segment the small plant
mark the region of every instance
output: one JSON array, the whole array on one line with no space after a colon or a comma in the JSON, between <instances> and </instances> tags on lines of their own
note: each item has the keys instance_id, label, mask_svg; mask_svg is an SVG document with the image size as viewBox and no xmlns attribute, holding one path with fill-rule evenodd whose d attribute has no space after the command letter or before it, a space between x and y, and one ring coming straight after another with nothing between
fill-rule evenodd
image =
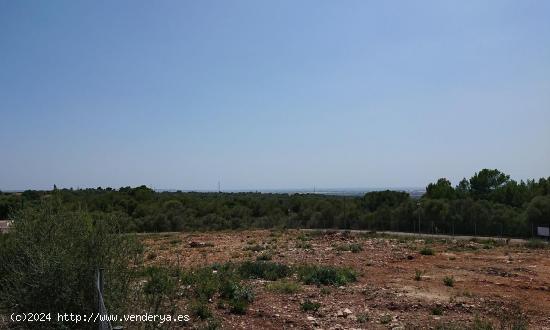
<instances>
[{"instance_id":1,"label":"small plant","mask_svg":"<svg viewBox=\"0 0 550 330\"><path fill-rule=\"evenodd\" d=\"M350 282L353 282L357 280L357 276L356 272L348 268L339 268L331 266L305 265L297 269L299 279L305 284L328 285L333 285L337 286L344 285Z\"/></svg>"},{"instance_id":2,"label":"small plant","mask_svg":"<svg viewBox=\"0 0 550 330\"><path fill-rule=\"evenodd\" d=\"M254 244L256 245L249 245L244 248L245 251L250 251L257 252L265 250L265 247L259 244Z\"/></svg>"},{"instance_id":3,"label":"small plant","mask_svg":"<svg viewBox=\"0 0 550 330\"><path fill-rule=\"evenodd\" d=\"M434 306L431 310L432 315L438 315L438 316L443 314L443 309L441 307L437 306L435 308Z\"/></svg>"},{"instance_id":4,"label":"small plant","mask_svg":"<svg viewBox=\"0 0 550 330\"><path fill-rule=\"evenodd\" d=\"M191 314L196 316L203 320L209 318L213 315L212 314L207 304L204 302L196 300L196 301L191 302L189 306L190 312Z\"/></svg>"},{"instance_id":5,"label":"small plant","mask_svg":"<svg viewBox=\"0 0 550 330\"><path fill-rule=\"evenodd\" d=\"M539 239L530 239L525 245L526 248L533 249L543 249L548 247L548 244L545 242Z\"/></svg>"},{"instance_id":6,"label":"small plant","mask_svg":"<svg viewBox=\"0 0 550 330\"><path fill-rule=\"evenodd\" d=\"M350 251L353 253L357 253L363 250L363 248L361 244L357 243L353 243L349 244L344 244L338 245L334 248L338 251Z\"/></svg>"},{"instance_id":7,"label":"small plant","mask_svg":"<svg viewBox=\"0 0 550 330\"><path fill-rule=\"evenodd\" d=\"M278 281L271 283L270 283L265 287L269 291L280 293L289 294L293 294L298 292L302 290L302 288L299 283L288 281L283 281Z\"/></svg>"},{"instance_id":8,"label":"small plant","mask_svg":"<svg viewBox=\"0 0 550 330\"><path fill-rule=\"evenodd\" d=\"M229 302L230 312L234 314L242 315L246 314L247 308L249 303L243 300L232 300Z\"/></svg>"},{"instance_id":9,"label":"small plant","mask_svg":"<svg viewBox=\"0 0 550 330\"><path fill-rule=\"evenodd\" d=\"M387 314L386 314L382 316L381 315L380 322L382 324L388 324L390 323L392 319L391 315Z\"/></svg>"},{"instance_id":10,"label":"small plant","mask_svg":"<svg viewBox=\"0 0 550 330\"><path fill-rule=\"evenodd\" d=\"M306 312L311 311L317 311L320 307L320 303L316 302L313 302L309 300L305 300L301 305L302 310Z\"/></svg>"},{"instance_id":11,"label":"small plant","mask_svg":"<svg viewBox=\"0 0 550 330\"><path fill-rule=\"evenodd\" d=\"M427 255L431 256L435 254L433 250L429 247L424 247L420 250L420 254L423 255Z\"/></svg>"},{"instance_id":12,"label":"small plant","mask_svg":"<svg viewBox=\"0 0 550 330\"><path fill-rule=\"evenodd\" d=\"M309 242L305 241L299 241L296 243L296 247L298 248L305 249L311 249L312 247L312 246Z\"/></svg>"},{"instance_id":13,"label":"small plant","mask_svg":"<svg viewBox=\"0 0 550 330\"><path fill-rule=\"evenodd\" d=\"M359 313L356 317L357 322L360 323L366 323L370 321L370 318L368 314L366 313Z\"/></svg>"},{"instance_id":14,"label":"small plant","mask_svg":"<svg viewBox=\"0 0 550 330\"><path fill-rule=\"evenodd\" d=\"M271 252L265 252L260 254L256 257L257 262L258 261L271 261L273 256Z\"/></svg>"},{"instance_id":15,"label":"small plant","mask_svg":"<svg viewBox=\"0 0 550 330\"><path fill-rule=\"evenodd\" d=\"M241 264L238 269L239 274L245 278L258 279L264 279L272 281L289 276L291 272L290 267L283 264L265 261L246 261Z\"/></svg>"},{"instance_id":16,"label":"small plant","mask_svg":"<svg viewBox=\"0 0 550 330\"><path fill-rule=\"evenodd\" d=\"M481 319L477 316L476 316L472 325L470 328L473 330L493 330L494 328L492 321Z\"/></svg>"},{"instance_id":17,"label":"small plant","mask_svg":"<svg viewBox=\"0 0 550 330\"><path fill-rule=\"evenodd\" d=\"M329 295L331 293L331 289L327 287L321 287L320 292L323 295Z\"/></svg>"},{"instance_id":18,"label":"small plant","mask_svg":"<svg viewBox=\"0 0 550 330\"><path fill-rule=\"evenodd\" d=\"M207 322L201 329L204 330L217 330L222 328L222 324L221 323L218 319L213 318L209 318Z\"/></svg>"},{"instance_id":19,"label":"small plant","mask_svg":"<svg viewBox=\"0 0 550 330\"><path fill-rule=\"evenodd\" d=\"M454 286L454 281L455 283L454 277L450 276L446 276L443 278L443 282L445 286L452 287Z\"/></svg>"},{"instance_id":20,"label":"small plant","mask_svg":"<svg viewBox=\"0 0 550 330\"><path fill-rule=\"evenodd\" d=\"M417 281L421 281L422 279L422 277L425 273L425 271L420 270L416 269L415 272L414 280L415 279Z\"/></svg>"},{"instance_id":21,"label":"small plant","mask_svg":"<svg viewBox=\"0 0 550 330\"><path fill-rule=\"evenodd\" d=\"M296 237L298 238L296 239L303 241L310 241L311 239L311 237L307 234L302 233Z\"/></svg>"}]
</instances>

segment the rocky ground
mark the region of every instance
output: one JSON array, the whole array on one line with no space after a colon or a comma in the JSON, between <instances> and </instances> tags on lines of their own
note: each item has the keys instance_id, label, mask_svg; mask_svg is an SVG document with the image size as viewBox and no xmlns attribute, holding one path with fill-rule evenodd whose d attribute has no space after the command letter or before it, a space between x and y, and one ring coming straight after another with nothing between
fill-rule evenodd
<instances>
[{"instance_id":1,"label":"rocky ground","mask_svg":"<svg viewBox=\"0 0 550 330\"><path fill-rule=\"evenodd\" d=\"M170 265L184 269L231 261L256 260L257 256L268 252L272 257L272 261L289 265L314 264L351 267L359 273L358 281L341 287L329 286L301 285L301 290L294 293L276 293L266 289L269 281L251 279L249 283L254 289L256 297L245 315L235 315L212 304L212 310L224 329L276 329L287 328L310 329L462 329L476 324L480 327L489 321L496 328L526 325L531 329L550 329L550 249L530 249L521 245L507 245L505 241L462 241L427 239L415 237L391 237L368 234L339 232L263 231L238 231L240 232L180 233L141 236L146 247L146 264L151 265ZM317 311L303 311L301 304L307 300L320 304ZM355 246L355 251L344 251L350 246ZM204 326L200 321L193 326Z\"/></svg>"}]
</instances>

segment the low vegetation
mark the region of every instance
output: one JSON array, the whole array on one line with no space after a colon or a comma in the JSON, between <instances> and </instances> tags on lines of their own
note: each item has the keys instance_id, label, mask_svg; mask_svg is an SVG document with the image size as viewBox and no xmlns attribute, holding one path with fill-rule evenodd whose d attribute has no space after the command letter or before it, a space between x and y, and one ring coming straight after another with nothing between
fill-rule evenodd
<instances>
[{"instance_id":1,"label":"low vegetation","mask_svg":"<svg viewBox=\"0 0 550 330\"><path fill-rule=\"evenodd\" d=\"M433 249L429 247L424 247L419 251L421 255L431 256L436 254L435 253Z\"/></svg>"},{"instance_id":2,"label":"low vegetation","mask_svg":"<svg viewBox=\"0 0 550 330\"><path fill-rule=\"evenodd\" d=\"M335 249L338 251L349 251L353 253L357 253L363 250L363 248L361 244L357 243L351 243L347 244L344 244L336 245Z\"/></svg>"},{"instance_id":3,"label":"low vegetation","mask_svg":"<svg viewBox=\"0 0 550 330\"><path fill-rule=\"evenodd\" d=\"M300 284L292 281L284 280L281 280L270 283L269 282L266 286L266 290L273 292L287 294L292 294L300 292L302 288Z\"/></svg>"},{"instance_id":4,"label":"low vegetation","mask_svg":"<svg viewBox=\"0 0 550 330\"><path fill-rule=\"evenodd\" d=\"M445 286L452 287L454 286L455 281L454 277L450 276L446 276L443 278L443 282Z\"/></svg>"},{"instance_id":5,"label":"low vegetation","mask_svg":"<svg viewBox=\"0 0 550 330\"><path fill-rule=\"evenodd\" d=\"M307 312L310 311L316 311L320 308L321 304L317 302L314 302L308 299L309 300L305 300L301 305L302 310Z\"/></svg>"},{"instance_id":6,"label":"low vegetation","mask_svg":"<svg viewBox=\"0 0 550 330\"><path fill-rule=\"evenodd\" d=\"M348 268L342 268L330 266L310 265L304 265L297 268L298 277L304 284L327 285L332 285L339 286L347 284L347 283L356 281L357 277L356 272Z\"/></svg>"}]
</instances>

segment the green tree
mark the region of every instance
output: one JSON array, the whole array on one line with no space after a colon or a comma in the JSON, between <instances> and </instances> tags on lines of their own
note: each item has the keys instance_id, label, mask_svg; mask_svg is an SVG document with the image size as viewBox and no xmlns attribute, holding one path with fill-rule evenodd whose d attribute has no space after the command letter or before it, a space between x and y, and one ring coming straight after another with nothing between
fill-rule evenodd
<instances>
[{"instance_id":1,"label":"green tree","mask_svg":"<svg viewBox=\"0 0 550 330\"><path fill-rule=\"evenodd\" d=\"M491 192L500 187L501 187L509 181L510 176L503 173L496 169L483 169L471 177L469 181L470 185L471 192L473 197L481 199L488 199Z\"/></svg>"},{"instance_id":2,"label":"green tree","mask_svg":"<svg viewBox=\"0 0 550 330\"><path fill-rule=\"evenodd\" d=\"M428 198L437 199L451 199L455 198L456 194L454 189L452 186L450 181L445 178L441 178L435 183L430 183L426 188L426 192L424 196Z\"/></svg>"}]
</instances>

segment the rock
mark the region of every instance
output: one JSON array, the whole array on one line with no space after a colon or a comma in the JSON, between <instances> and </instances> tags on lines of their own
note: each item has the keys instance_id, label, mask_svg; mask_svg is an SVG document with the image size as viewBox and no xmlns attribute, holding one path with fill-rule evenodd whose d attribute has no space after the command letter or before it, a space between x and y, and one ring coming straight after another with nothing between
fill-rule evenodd
<instances>
[{"instance_id":1,"label":"rock","mask_svg":"<svg viewBox=\"0 0 550 330\"><path fill-rule=\"evenodd\" d=\"M343 313L347 316L353 314L353 313L349 308L345 308L343 311Z\"/></svg>"},{"instance_id":2,"label":"rock","mask_svg":"<svg viewBox=\"0 0 550 330\"><path fill-rule=\"evenodd\" d=\"M310 321L315 321L316 319L315 318L311 316L307 316L307 320Z\"/></svg>"},{"instance_id":3,"label":"rock","mask_svg":"<svg viewBox=\"0 0 550 330\"><path fill-rule=\"evenodd\" d=\"M344 315L343 311L341 310L340 310L336 313L336 317L343 317Z\"/></svg>"}]
</instances>

